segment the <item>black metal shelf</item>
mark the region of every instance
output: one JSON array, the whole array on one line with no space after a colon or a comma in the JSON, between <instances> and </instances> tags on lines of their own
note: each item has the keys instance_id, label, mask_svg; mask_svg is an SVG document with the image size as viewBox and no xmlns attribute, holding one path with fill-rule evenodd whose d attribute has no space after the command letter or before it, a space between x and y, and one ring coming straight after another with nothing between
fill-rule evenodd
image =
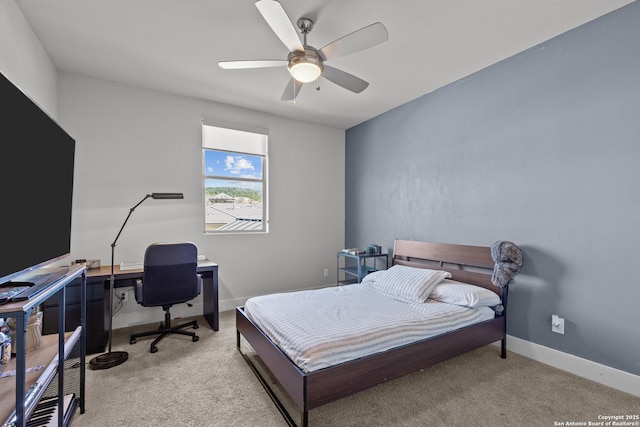
<instances>
[{"instance_id":1,"label":"black metal shelf","mask_svg":"<svg viewBox=\"0 0 640 427\"><path fill-rule=\"evenodd\" d=\"M343 285L355 283L360 283L366 275L379 270L388 268L388 254L352 254L341 251L337 253L337 285ZM378 263L384 259L384 265L379 268ZM369 259L373 261L373 265L368 264ZM341 281L340 274L342 271L343 277ZM343 265L341 268L341 257L343 260Z\"/></svg>"},{"instance_id":2,"label":"black metal shelf","mask_svg":"<svg viewBox=\"0 0 640 427\"><path fill-rule=\"evenodd\" d=\"M33 310L41 305L47 300L55 296L61 300L61 307L58 311L58 323L64 325L66 321L64 309L67 285L77 278L81 280L81 300L83 307L86 300L86 274L84 266L72 266L64 277L52 283L32 298L28 300L8 303L0 307L0 317L12 317L16 319L15 357L9 364L8 369L15 369L15 376L3 377L0 382L3 398L0 407L0 421L5 420L6 425L24 427L43 396L49 396L50 387L57 402L57 415L53 421L55 425L67 426L70 422L77 407L84 413L85 348L85 325L86 313L83 309L78 323L73 332L48 335L43 336L40 347L26 354L26 337L27 323ZM42 365L40 373L36 375L29 373L28 368ZM71 399L65 399L64 392L70 388L75 389ZM79 368L72 369L66 366L68 361ZM78 378L67 378L72 372L77 374ZM71 387L72 381L78 387Z\"/></svg>"}]
</instances>

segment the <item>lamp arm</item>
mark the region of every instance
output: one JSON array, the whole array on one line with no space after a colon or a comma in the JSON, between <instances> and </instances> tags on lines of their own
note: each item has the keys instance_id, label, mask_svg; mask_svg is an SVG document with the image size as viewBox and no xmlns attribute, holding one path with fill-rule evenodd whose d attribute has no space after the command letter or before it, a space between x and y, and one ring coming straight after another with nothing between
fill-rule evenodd
<instances>
[{"instance_id":1,"label":"lamp arm","mask_svg":"<svg viewBox=\"0 0 640 427\"><path fill-rule=\"evenodd\" d=\"M130 209L128 214L125 220L115 238L112 244L111 243L112 248L115 247L117 241L125 226L134 210L148 198L152 197L152 194L147 194L143 199Z\"/></svg>"}]
</instances>

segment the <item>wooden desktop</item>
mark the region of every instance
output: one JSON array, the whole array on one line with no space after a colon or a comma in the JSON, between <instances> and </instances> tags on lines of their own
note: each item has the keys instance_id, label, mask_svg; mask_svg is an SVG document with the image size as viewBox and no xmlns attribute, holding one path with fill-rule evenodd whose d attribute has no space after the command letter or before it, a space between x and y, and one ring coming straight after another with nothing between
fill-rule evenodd
<instances>
[{"instance_id":1,"label":"wooden desktop","mask_svg":"<svg viewBox=\"0 0 640 427\"><path fill-rule=\"evenodd\" d=\"M111 265L93 269L88 269L86 282L87 292L87 332L86 336L87 354L100 353L104 352L108 339L109 311L108 305L109 291L109 282L111 274ZM218 265L210 260L198 261L198 272L202 277L203 314L210 326L215 331L219 330L218 270ZM133 269L121 270L119 265L114 266L115 288L134 287L137 279L142 279L143 269ZM45 313L43 327L44 334L57 332L57 324L53 322L47 322L47 311L57 309L57 301L52 298L52 304L44 307ZM67 317L72 319L80 312L74 300L72 290L67 303Z\"/></svg>"}]
</instances>

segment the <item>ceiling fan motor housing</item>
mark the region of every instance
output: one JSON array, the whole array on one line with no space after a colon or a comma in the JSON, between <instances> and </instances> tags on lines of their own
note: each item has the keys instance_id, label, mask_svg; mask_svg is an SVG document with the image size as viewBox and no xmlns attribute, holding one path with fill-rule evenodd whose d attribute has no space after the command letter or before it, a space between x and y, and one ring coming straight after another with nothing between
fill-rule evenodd
<instances>
[{"instance_id":1,"label":"ceiling fan motor housing","mask_svg":"<svg viewBox=\"0 0 640 427\"><path fill-rule=\"evenodd\" d=\"M324 68L323 63L323 59L320 54L316 49L309 46L305 46L305 51L300 51L290 52L287 59L290 73L299 81L303 83L308 83L318 79Z\"/></svg>"}]
</instances>

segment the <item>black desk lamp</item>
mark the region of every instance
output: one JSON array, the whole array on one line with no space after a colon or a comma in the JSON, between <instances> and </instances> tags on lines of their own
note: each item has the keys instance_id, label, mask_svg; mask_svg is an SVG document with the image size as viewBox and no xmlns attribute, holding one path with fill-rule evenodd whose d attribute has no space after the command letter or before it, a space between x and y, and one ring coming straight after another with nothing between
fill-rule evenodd
<instances>
[{"instance_id":1,"label":"black desk lamp","mask_svg":"<svg viewBox=\"0 0 640 427\"><path fill-rule=\"evenodd\" d=\"M184 199L183 193L152 193L146 195L143 199L130 209L130 211L111 245L111 268L109 292L109 324L108 347L108 352L98 356L92 359L89 364L89 368L94 370L101 369L107 369L124 363L128 358L128 353L123 351L111 352L112 341L113 299L113 293L115 281L114 266L114 255L116 243L126 224L134 210L148 198L159 199Z\"/></svg>"}]
</instances>

